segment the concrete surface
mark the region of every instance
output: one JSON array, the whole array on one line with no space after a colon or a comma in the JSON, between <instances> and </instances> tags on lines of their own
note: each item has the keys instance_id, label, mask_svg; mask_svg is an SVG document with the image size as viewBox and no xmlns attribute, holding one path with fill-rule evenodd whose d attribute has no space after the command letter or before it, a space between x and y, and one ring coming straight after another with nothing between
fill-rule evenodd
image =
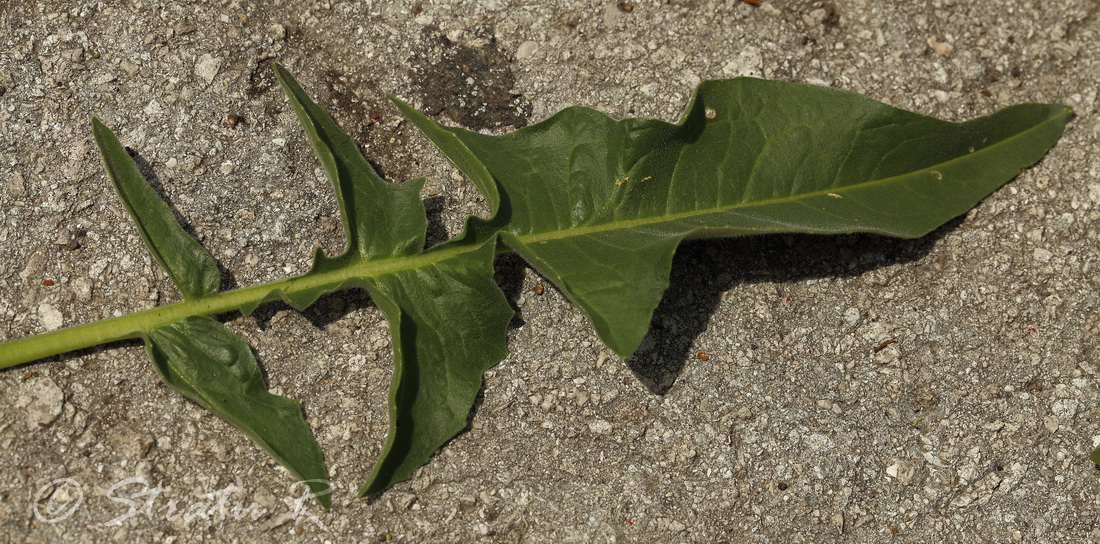
<instances>
[{"instance_id":1,"label":"concrete surface","mask_svg":"<svg viewBox=\"0 0 1100 544\"><path fill-rule=\"evenodd\" d=\"M179 296L149 256L105 179L90 139L89 117L100 116L151 170L156 185L241 287L305 271L314 244L337 251L341 238L335 202L265 61L281 61L353 133L388 180L426 176L435 241L454 233L463 215L485 209L473 190L386 101L387 91L470 128L508 130L577 103L620 116L678 117L697 81L745 74L839 87L920 112L959 121L1028 100L1069 104L1078 115L1050 155L970 212L925 239L775 237L688 244L677 255L672 285L641 354L625 364L602 347L579 313L553 288L534 294L539 277L510 257L500 260L500 280L522 312L510 339L511 356L490 373L473 424L413 478L372 501L353 499L384 439L389 347L383 317L363 294L327 297L303 316L277 304L228 323L250 341L275 391L300 399L329 461L337 493L331 513L293 505L303 493L277 464L224 423L161 386L139 344L112 345L0 372L0 541L427 542L1067 542L1100 540L1100 474L1086 458L1100 436L1098 249L1100 21L1095 0L886 1L826 2L765 0L758 8L732 0L635 1L630 12L613 1L241 2L8 0L0 15L0 340L176 301Z\"/></svg>"}]
</instances>

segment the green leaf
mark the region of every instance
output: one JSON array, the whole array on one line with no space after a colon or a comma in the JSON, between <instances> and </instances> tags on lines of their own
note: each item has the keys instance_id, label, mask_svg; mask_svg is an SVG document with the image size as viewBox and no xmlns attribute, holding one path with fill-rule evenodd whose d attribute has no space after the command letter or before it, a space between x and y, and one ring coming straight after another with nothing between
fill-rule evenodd
<instances>
[{"instance_id":1,"label":"green leaf","mask_svg":"<svg viewBox=\"0 0 1100 544\"><path fill-rule=\"evenodd\" d=\"M419 196L424 180L420 179L408 183L390 184L380 178L359 151L354 140L340 129L326 112L311 99L292 76L279 65L273 64L274 70L287 95L311 146L314 150L334 188L344 224L348 247L344 256L353 256L365 259L419 254L424 247L427 223L424 207Z\"/></svg>"},{"instance_id":2,"label":"green leaf","mask_svg":"<svg viewBox=\"0 0 1100 544\"><path fill-rule=\"evenodd\" d=\"M382 491L394 483L409 478L413 470L428 461L435 451L467 426L469 414L482 383L482 374L507 355L505 331L514 312L491 277L495 243L484 243L474 251L433 265L377 278L367 285L372 298L387 316L394 352L394 370L389 396L390 430L380 458L359 495L368 495Z\"/></svg>"},{"instance_id":3,"label":"green leaf","mask_svg":"<svg viewBox=\"0 0 1100 544\"><path fill-rule=\"evenodd\" d=\"M501 192L494 222L502 231L502 240L554 283L586 314L603 341L623 357L631 355L647 332L652 313L667 286L672 255L683 238L783 232L822 233L866 232L916 238L961 214L1047 152L1071 117L1071 109L1059 105L1023 104L965 123L953 123L897 109L853 93L820 87L746 78L703 82L678 125L649 119L613 120L591 109L571 107L547 120L503 136L491 136L440 126L404 105L403 111L450 159L481 187L488 172Z\"/></svg>"},{"instance_id":4,"label":"green leaf","mask_svg":"<svg viewBox=\"0 0 1100 544\"><path fill-rule=\"evenodd\" d=\"M374 494L407 477L465 425L484 373L506 355L506 326L513 312L491 276L498 238L532 263L584 311L606 343L623 356L633 352L646 332L653 309L667 286L672 253L684 238L778 232L869 232L906 237L920 236L964 211L1047 152L1070 117L1068 107L1034 104L1021 105L963 124L950 123L895 109L853 94L827 89L747 79L703 83L680 124L644 119L614 120L585 108L569 108L549 120L505 136L487 136L438 125L401 103L397 105L466 173L485 196L493 215L468 218L462 236L425 250L426 217L419 193L423 180L394 185L380 179L349 138L282 68L274 68L336 192L347 235L347 250L332 258L316 249L312 268L306 275L218 293L217 265L178 224L110 131L95 119L92 124L108 173L154 255L185 294L182 302L4 343L0 348L0 368L123 338L144 338L157 370L166 383L240 427L311 487L324 507L329 507L327 476L319 450L295 401L269 394L247 344L205 316L240 309L245 315L264 302L279 299L303 309L323 294L347 288L366 288L388 320L394 351L394 371L389 395L390 431L380 457L360 494Z\"/></svg>"},{"instance_id":5,"label":"green leaf","mask_svg":"<svg viewBox=\"0 0 1100 544\"><path fill-rule=\"evenodd\" d=\"M303 416L298 401L268 393L259 366L246 343L218 322L206 317L188 317L182 321L154 329L145 336L147 347L159 375L167 385L211 411L243 431L282 464L296 477L305 482L326 510L331 506L330 488L321 450Z\"/></svg>"},{"instance_id":6,"label":"green leaf","mask_svg":"<svg viewBox=\"0 0 1100 544\"><path fill-rule=\"evenodd\" d=\"M426 462L436 450L465 427L485 371L506 356L506 329L513 313L503 294L492 280L495 235L423 250L427 224L424 206L418 195L423 181L392 185L382 180L360 154L353 140L309 97L288 72L276 65L275 70L325 171L336 191L347 234L348 250L334 259L317 254L311 275L320 275L344 268L361 268L365 272L346 285L363 286L386 316L394 349L394 371L389 394L390 431L382 453L360 494L373 494L409 477L413 470Z\"/></svg>"},{"instance_id":7,"label":"green leaf","mask_svg":"<svg viewBox=\"0 0 1100 544\"><path fill-rule=\"evenodd\" d=\"M210 254L180 226L170 208L146 182L137 166L112 132L94 116L92 120L93 136L100 151L104 166L121 200L136 224L143 240L154 257L181 291L185 300L202 298L218 293L220 286L220 273L216 262Z\"/></svg>"},{"instance_id":8,"label":"green leaf","mask_svg":"<svg viewBox=\"0 0 1100 544\"><path fill-rule=\"evenodd\" d=\"M325 509L331 506L330 490L322 453L302 415L300 405L295 400L267 393L260 369L247 344L219 323L209 318L191 316L170 324L148 330L143 335L157 372L167 385L241 429L308 486ZM147 246L187 300L201 299L218 294L220 277L216 261L179 224L169 207L145 181L140 171L111 130L93 117L93 132L107 172Z\"/></svg>"}]
</instances>

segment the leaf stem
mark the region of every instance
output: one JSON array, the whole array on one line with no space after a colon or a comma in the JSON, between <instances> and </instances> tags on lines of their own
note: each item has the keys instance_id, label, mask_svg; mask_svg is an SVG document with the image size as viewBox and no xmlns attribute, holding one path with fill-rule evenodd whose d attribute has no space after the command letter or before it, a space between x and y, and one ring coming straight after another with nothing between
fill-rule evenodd
<instances>
[{"instance_id":1,"label":"leaf stem","mask_svg":"<svg viewBox=\"0 0 1100 544\"><path fill-rule=\"evenodd\" d=\"M328 293L346 288L362 286L366 280L421 267L451 258L470 249L462 246L449 246L416 255L398 256L368 261L351 261L346 265L329 270L311 272L282 280L232 290L201 298L183 301L125 315L68 327L33 336L21 338L0 344L0 370L51 356L115 341L144 337L149 331L181 320L189 316L222 314L280 299L292 300L297 293Z\"/></svg>"}]
</instances>

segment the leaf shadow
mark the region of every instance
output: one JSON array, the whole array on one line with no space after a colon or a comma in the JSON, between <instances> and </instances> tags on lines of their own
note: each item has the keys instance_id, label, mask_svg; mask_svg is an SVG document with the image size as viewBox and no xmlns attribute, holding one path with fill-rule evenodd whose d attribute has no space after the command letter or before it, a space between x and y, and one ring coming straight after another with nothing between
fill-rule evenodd
<instances>
[{"instance_id":1,"label":"leaf shadow","mask_svg":"<svg viewBox=\"0 0 1100 544\"><path fill-rule=\"evenodd\" d=\"M446 208L447 198L442 195L427 196L423 200L427 222L426 237L426 245L430 247L443 242L449 239L446 226L443 220L443 213Z\"/></svg>"},{"instance_id":2,"label":"leaf shadow","mask_svg":"<svg viewBox=\"0 0 1100 544\"><path fill-rule=\"evenodd\" d=\"M514 313L508 328L514 329L522 327L525 323L521 309L516 302L523 287L524 277L528 264L517 253L507 253L497 256L494 262L494 280L504 294L507 301Z\"/></svg>"},{"instance_id":3,"label":"leaf shadow","mask_svg":"<svg viewBox=\"0 0 1100 544\"><path fill-rule=\"evenodd\" d=\"M359 310L375 306L366 290L359 288L350 288L320 296L313 304L303 310L297 310L284 301L280 300L268 302L259 306L251 315L260 329L265 330L269 327L273 318L280 312L296 312L309 321L311 325L320 330L338 321Z\"/></svg>"},{"instance_id":4,"label":"leaf shadow","mask_svg":"<svg viewBox=\"0 0 1100 544\"><path fill-rule=\"evenodd\" d=\"M161 199L169 208L177 221L187 234L196 240L201 242L190 222L185 219L167 196L163 183L149 162L144 159L136 150L126 146L127 153L135 163L146 180ZM234 275L218 260L214 259L220 274L220 290L230 290L238 287Z\"/></svg>"},{"instance_id":5,"label":"leaf shadow","mask_svg":"<svg viewBox=\"0 0 1100 544\"><path fill-rule=\"evenodd\" d=\"M686 364L696 356L691 350L696 338L705 331L725 292L739 285L767 282L783 284L827 277L855 277L877 268L916 261L927 255L939 240L963 223L962 217L952 220L926 236L915 239L900 239L870 234L826 235L802 234L784 234L684 242L674 257L669 287L654 313L649 331L638 350L625 363L648 390L662 396L672 388Z\"/></svg>"},{"instance_id":6,"label":"leaf shadow","mask_svg":"<svg viewBox=\"0 0 1100 544\"><path fill-rule=\"evenodd\" d=\"M77 362L82 365L81 368L92 370L99 370L101 362L88 357L112 350L129 347L133 348L144 347L144 340L137 338L129 338L82 348L23 363L13 368L27 369L56 362L68 363Z\"/></svg>"}]
</instances>

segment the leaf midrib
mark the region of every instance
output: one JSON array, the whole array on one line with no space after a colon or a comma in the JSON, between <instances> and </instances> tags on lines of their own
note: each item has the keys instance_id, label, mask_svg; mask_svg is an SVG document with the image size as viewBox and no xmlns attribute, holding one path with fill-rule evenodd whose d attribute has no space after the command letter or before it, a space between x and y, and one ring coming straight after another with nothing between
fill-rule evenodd
<instances>
[{"instance_id":1,"label":"leaf midrib","mask_svg":"<svg viewBox=\"0 0 1100 544\"><path fill-rule=\"evenodd\" d=\"M894 176L866 181L840 188L829 188L811 192L750 202L742 202L721 206L685 211L657 217L647 217L606 222L598 225L579 226L566 229L520 234L513 233L516 238L527 244L553 241L598 234L605 232L652 226L741 209L746 209L788 203L796 203L802 200L832 194L842 194L858 189L885 184L898 179L931 172L960 161L971 160L1025 136L1065 115L1064 111L1044 119L1026 130L1018 132L981 149L937 164L927 168L912 171Z\"/></svg>"}]
</instances>

